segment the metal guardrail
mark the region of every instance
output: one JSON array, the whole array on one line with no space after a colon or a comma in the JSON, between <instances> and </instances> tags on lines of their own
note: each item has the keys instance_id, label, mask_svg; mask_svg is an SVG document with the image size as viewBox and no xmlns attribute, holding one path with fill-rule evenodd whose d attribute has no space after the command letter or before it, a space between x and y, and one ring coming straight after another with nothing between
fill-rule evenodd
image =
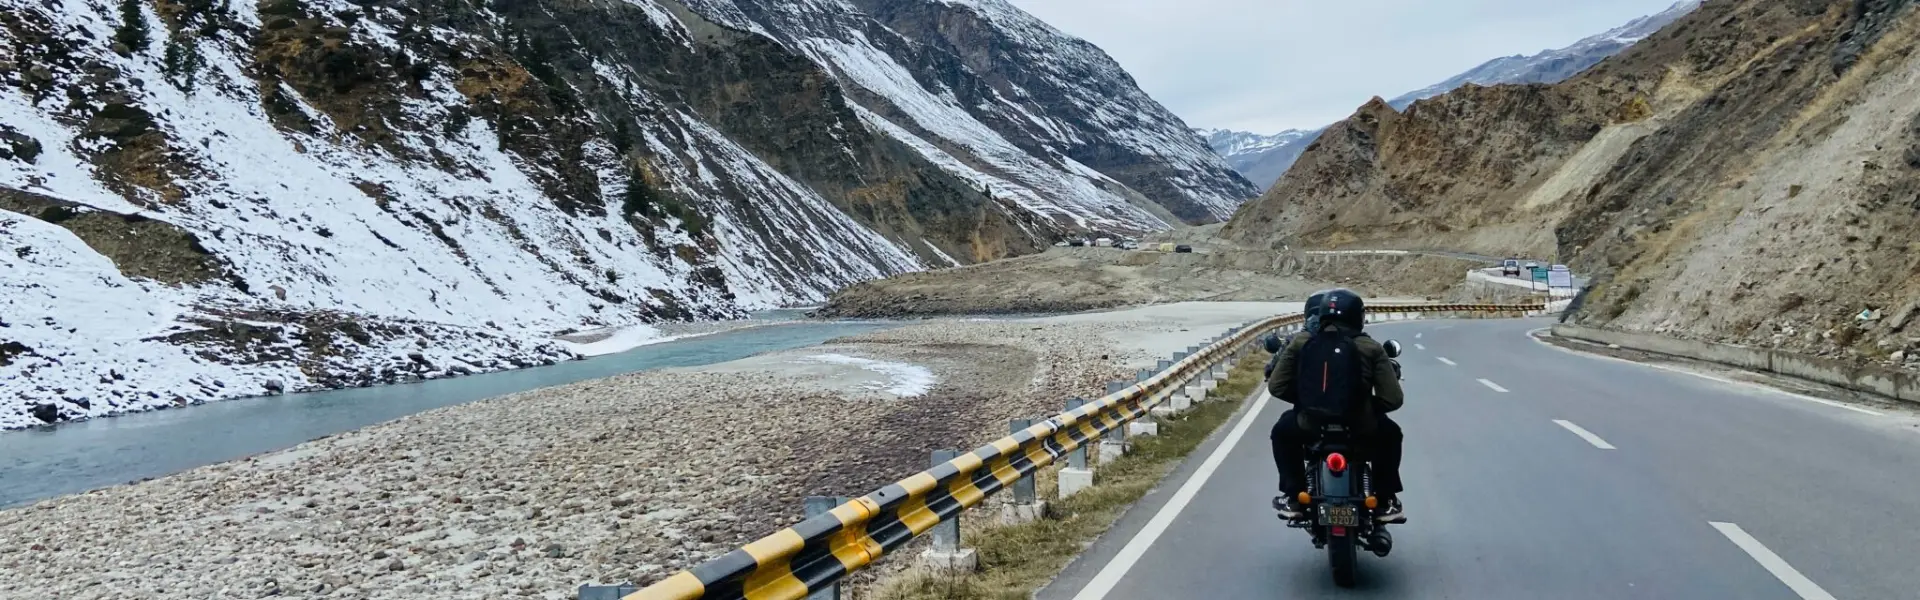
<instances>
[{"instance_id":1,"label":"metal guardrail","mask_svg":"<svg viewBox=\"0 0 1920 600\"><path fill-rule=\"evenodd\" d=\"M1143 416L1166 397L1161 393L1174 389L1221 362L1249 350L1266 333L1303 322L1302 314L1276 316L1230 330L1228 335L1149 378L986 445L815 516L625 596L622 600L798 600L829 586L1016 482ZM1545 304L1423 304L1368 306L1369 314L1440 313L1537 313L1546 310Z\"/></svg>"}]
</instances>

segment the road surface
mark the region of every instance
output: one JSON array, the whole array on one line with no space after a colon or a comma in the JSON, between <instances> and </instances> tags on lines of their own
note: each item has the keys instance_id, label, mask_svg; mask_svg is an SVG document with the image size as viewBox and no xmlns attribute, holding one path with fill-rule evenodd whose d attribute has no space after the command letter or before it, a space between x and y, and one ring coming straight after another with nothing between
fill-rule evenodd
<instances>
[{"instance_id":1,"label":"road surface","mask_svg":"<svg viewBox=\"0 0 1920 600\"><path fill-rule=\"evenodd\" d=\"M1558 349L1526 336L1551 321L1419 321L1371 326L1374 337L1402 341L1408 406L1394 415L1407 432L1406 482L1409 523L1395 527L1396 549L1384 560L1362 552L1357 587L1343 590L1332 583L1324 554L1313 549L1305 532L1284 528L1268 507L1276 481L1265 436L1286 405L1263 397L1216 435L1036 597L1042 600L1142 600L1167 598L1614 599L1720 598L1753 600L1920 598L1920 537L1911 521L1920 509L1920 422L1911 413L1829 403L1739 383Z\"/></svg>"}]
</instances>

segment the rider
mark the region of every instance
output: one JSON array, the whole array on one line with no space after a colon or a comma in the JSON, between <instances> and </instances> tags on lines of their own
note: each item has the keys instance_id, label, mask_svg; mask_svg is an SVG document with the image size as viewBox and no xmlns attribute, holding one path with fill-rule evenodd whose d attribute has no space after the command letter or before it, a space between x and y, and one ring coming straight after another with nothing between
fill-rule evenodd
<instances>
[{"instance_id":1,"label":"rider","mask_svg":"<svg viewBox=\"0 0 1920 600\"><path fill-rule=\"evenodd\" d=\"M1269 392L1276 398L1297 406L1284 412L1269 434L1275 461L1281 476L1279 488L1283 501L1282 517L1298 519L1304 511L1295 496L1306 487L1303 456L1317 426L1312 416L1301 413L1296 382L1304 378L1298 373L1300 353L1310 340L1334 334L1351 336L1359 366L1359 385L1355 387L1351 406L1358 407L1350 423L1361 440L1372 467L1374 492L1383 504L1375 519L1384 523L1403 520L1404 509L1397 495L1403 489L1399 471L1403 437L1400 426L1385 415L1401 407L1405 399L1395 370L1382 345L1364 333L1364 305L1359 295L1345 288L1325 291L1319 302L1318 324L1291 338L1280 354L1269 380Z\"/></svg>"},{"instance_id":2,"label":"rider","mask_svg":"<svg viewBox=\"0 0 1920 600\"><path fill-rule=\"evenodd\" d=\"M1300 331L1317 331L1319 322L1319 309L1327 290L1315 292L1309 296L1304 306L1304 322L1302 330L1289 334L1282 339L1277 332L1271 335L1277 339L1280 349L1290 345L1294 338L1300 337ZM1276 365L1283 353L1276 352L1265 368L1265 376L1270 378Z\"/></svg>"}]
</instances>

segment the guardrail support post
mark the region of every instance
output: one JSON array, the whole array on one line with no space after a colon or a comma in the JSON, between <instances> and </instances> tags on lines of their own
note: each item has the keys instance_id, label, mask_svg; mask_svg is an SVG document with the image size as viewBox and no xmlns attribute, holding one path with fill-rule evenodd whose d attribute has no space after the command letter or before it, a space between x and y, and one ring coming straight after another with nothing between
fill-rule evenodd
<instances>
[{"instance_id":1,"label":"guardrail support post","mask_svg":"<svg viewBox=\"0 0 1920 600\"><path fill-rule=\"evenodd\" d=\"M970 572L976 570L978 565L978 558L974 549L961 547L960 534L960 514L956 514L952 517L938 524L931 531L932 547L922 555L922 565L938 571ZM952 460L959 455L959 451L948 449L932 451L931 466L937 466Z\"/></svg>"},{"instance_id":2,"label":"guardrail support post","mask_svg":"<svg viewBox=\"0 0 1920 600\"><path fill-rule=\"evenodd\" d=\"M1149 406L1152 402L1151 396L1142 399L1141 404L1148 407L1147 414L1143 414L1127 425L1128 435L1135 436L1154 436L1158 434L1156 415L1162 414L1153 407ZM1128 387L1144 382L1151 377L1151 373L1145 370L1137 371L1135 382L1120 385Z\"/></svg>"},{"instance_id":3,"label":"guardrail support post","mask_svg":"<svg viewBox=\"0 0 1920 600\"><path fill-rule=\"evenodd\" d=\"M804 517L810 518L831 512L834 508L847 501L847 497L817 496L809 496L804 498ZM840 600L841 596L837 582L806 596L806 600Z\"/></svg>"},{"instance_id":4,"label":"guardrail support post","mask_svg":"<svg viewBox=\"0 0 1920 600\"><path fill-rule=\"evenodd\" d=\"M1043 518L1047 512L1048 503L1038 498L1034 474L1028 474L1017 479L1011 486L1012 503L1002 506L1001 523L1010 525L1030 522ZM1009 420L1009 433L1018 433L1027 429L1032 425L1032 419L1021 418Z\"/></svg>"},{"instance_id":5,"label":"guardrail support post","mask_svg":"<svg viewBox=\"0 0 1920 600\"><path fill-rule=\"evenodd\" d=\"M1088 467L1087 445L1083 444L1068 453L1067 466L1059 470L1057 474L1060 498L1068 497L1091 486L1093 482L1093 472ZM1079 408L1085 404L1085 399L1073 398L1067 401L1066 410L1070 412ZM1093 443L1092 439L1085 443Z\"/></svg>"}]
</instances>

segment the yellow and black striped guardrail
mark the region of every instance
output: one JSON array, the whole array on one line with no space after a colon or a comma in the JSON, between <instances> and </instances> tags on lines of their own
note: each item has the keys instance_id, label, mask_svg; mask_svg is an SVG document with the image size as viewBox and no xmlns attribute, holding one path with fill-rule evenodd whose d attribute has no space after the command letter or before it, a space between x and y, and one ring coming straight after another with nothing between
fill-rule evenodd
<instances>
[{"instance_id":1,"label":"yellow and black striped guardrail","mask_svg":"<svg viewBox=\"0 0 1920 600\"><path fill-rule=\"evenodd\" d=\"M1268 318L1240 328L1153 377L1069 411L858 498L625 596L622 600L799 600L862 568L1026 476L1053 464L1057 460L1148 413L1166 392L1240 352L1268 332L1302 323L1302 314ZM1527 313L1543 311L1546 305L1537 304L1436 304L1368 306L1369 313Z\"/></svg>"}]
</instances>

